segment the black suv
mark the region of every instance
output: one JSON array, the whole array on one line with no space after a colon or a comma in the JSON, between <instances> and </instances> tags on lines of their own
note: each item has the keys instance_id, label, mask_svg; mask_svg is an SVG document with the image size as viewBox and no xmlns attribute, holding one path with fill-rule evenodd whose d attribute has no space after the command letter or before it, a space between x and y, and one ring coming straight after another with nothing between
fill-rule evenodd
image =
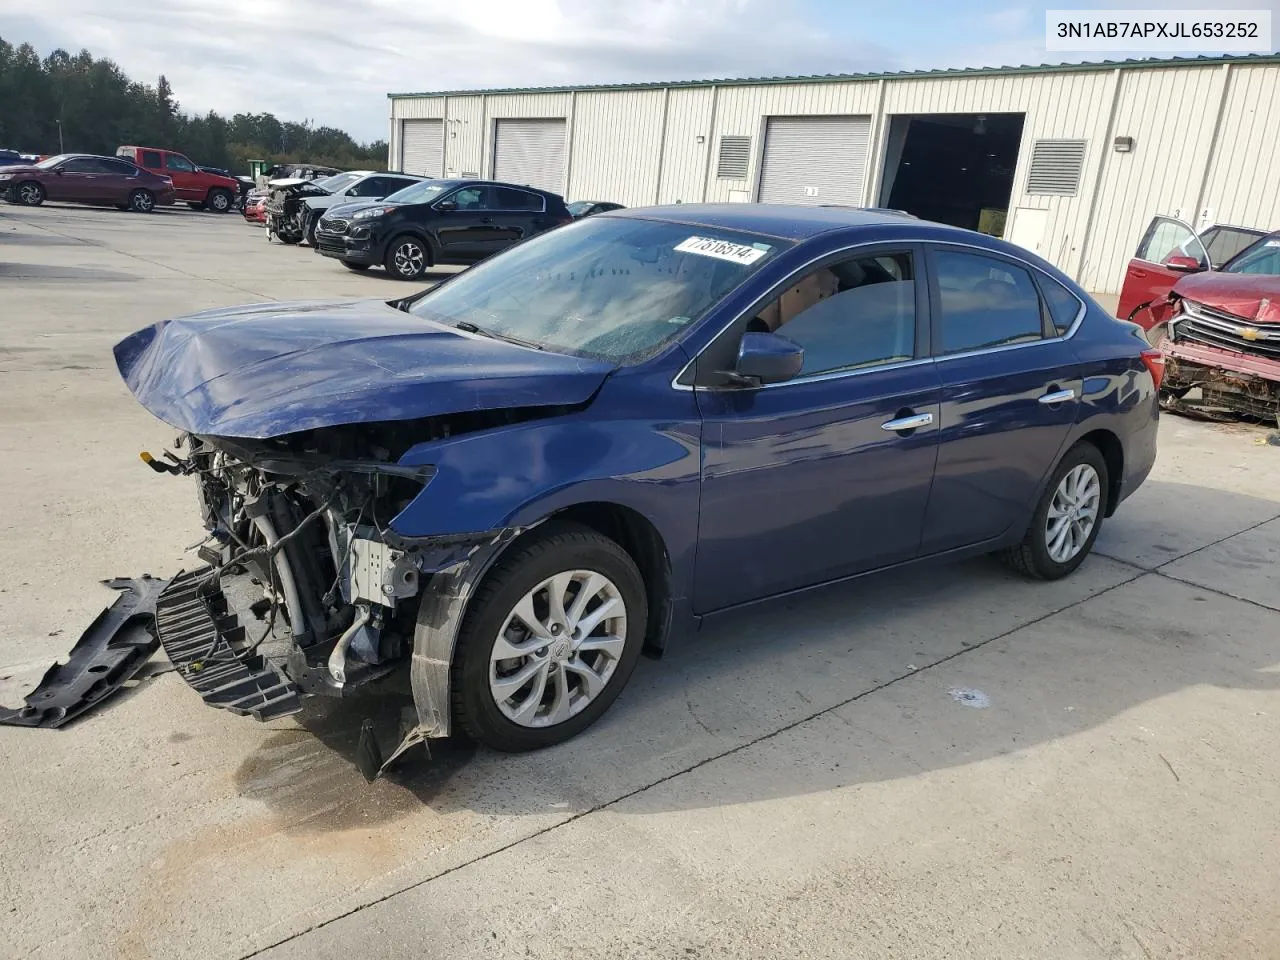
<instances>
[{"instance_id":1,"label":"black suv","mask_svg":"<svg viewBox=\"0 0 1280 960\"><path fill-rule=\"evenodd\" d=\"M362 270L381 263L393 278L417 280L429 267L439 264L469 264L483 259L527 237L573 220L560 196L533 188L491 181L436 179L415 184L378 201L344 204L332 208L320 219L315 234L315 245L321 254L339 259L351 269Z\"/></svg>"}]
</instances>

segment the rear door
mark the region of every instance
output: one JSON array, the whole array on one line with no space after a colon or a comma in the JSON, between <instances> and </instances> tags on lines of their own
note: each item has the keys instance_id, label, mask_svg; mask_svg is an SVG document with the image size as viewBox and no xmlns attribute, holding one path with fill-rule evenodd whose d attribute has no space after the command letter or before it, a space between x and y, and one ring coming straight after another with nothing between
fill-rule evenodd
<instances>
[{"instance_id":1,"label":"rear door","mask_svg":"<svg viewBox=\"0 0 1280 960\"><path fill-rule=\"evenodd\" d=\"M490 192L493 202L491 231L486 240L490 253L495 253L538 231L538 222L545 210L546 201L541 195L511 187L493 187Z\"/></svg>"},{"instance_id":2,"label":"rear door","mask_svg":"<svg viewBox=\"0 0 1280 960\"><path fill-rule=\"evenodd\" d=\"M1210 258L1201 239L1187 223L1171 217L1157 216L1150 223L1134 256L1128 265L1117 309L1117 316L1121 319L1139 320L1135 315L1149 304L1168 293L1180 278L1191 271L1210 269ZM1196 264L1169 265L1170 257L1195 259Z\"/></svg>"},{"instance_id":3,"label":"rear door","mask_svg":"<svg viewBox=\"0 0 1280 960\"><path fill-rule=\"evenodd\" d=\"M164 152L164 170L159 172L172 179L177 199L190 202L204 202L206 191L192 162L181 154Z\"/></svg>"},{"instance_id":4,"label":"rear door","mask_svg":"<svg viewBox=\"0 0 1280 960\"><path fill-rule=\"evenodd\" d=\"M1038 494L1043 479L1056 463L1079 411L1083 374L1071 340L1066 338L1085 306L1062 285L1016 260L972 247L931 245L928 258L933 348L942 388L938 460L924 525L922 554L934 554L995 539L1023 520Z\"/></svg>"},{"instance_id":5,"label":"rear door","mask_svg":"<svg viewBox=\"0 0 1280 960\"><path fill-rule=\"evenodd\" d=\"M130 194L138 185L138 168L129 160L104 159L99 162L105 167L101 183L103 199L109 202L118 204L126 202Z\"/></svg>"}]
</instances>

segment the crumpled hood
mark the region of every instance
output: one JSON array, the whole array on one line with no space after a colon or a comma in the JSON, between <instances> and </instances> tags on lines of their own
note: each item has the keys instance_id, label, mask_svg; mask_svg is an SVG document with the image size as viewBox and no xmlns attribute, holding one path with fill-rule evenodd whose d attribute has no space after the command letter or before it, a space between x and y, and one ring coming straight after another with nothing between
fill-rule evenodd
<instances>
[{"instance_id":1,"label":"crumpled hood","mask_svg":"<svg viewBox=\"0 0 1280 960\"><path fill-rule=\"evenodd\" d=\"M541 351L459 331L395 309L383 301L344 301L263 304L210 311L155 324L130 335L113 348L120 373L138 401L157 417L178 429L204 435L262 439L320 427L414 419L467 411L581 403L590 399L614 367L606 362Z\"/></svg>"},{"instance_id":2,"label":"crumpled hood","mask_svg":"<svg viewBox=\"0 0 1280 960\"><path fill-rule=\"evenodd\" d=\"M1244 320L1266 323L1280 323L1280 276L1206 272L1185 276L1174 285L1173 292L1179 296L1231 314Z\"/></svg>"}]
</instances>

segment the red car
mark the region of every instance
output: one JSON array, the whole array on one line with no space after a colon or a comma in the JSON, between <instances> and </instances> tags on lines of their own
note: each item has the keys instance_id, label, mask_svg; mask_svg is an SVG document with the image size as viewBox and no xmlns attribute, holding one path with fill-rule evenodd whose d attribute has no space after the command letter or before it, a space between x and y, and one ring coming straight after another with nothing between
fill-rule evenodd
<instances>
[{"instance_id":1,"label":"red car","mask_svg":"<svg viewBox=\"0 0 1280 960\"><path fill-rule=\"evenodd\" d=\"M268 197L266 194L257 196L250 195L246 199L243 211L244 219L248 222L265 226L267 220L266 205Z\"/></svg>"},{"instance_id":2,"label":"red car","mask_svg":"<svg viewBox=\"0 0 1280 960\"><path fill-rule=\"evenodd\" d=\"M47 200L114 206L139 212L150 212L158 205L172 204L176 196L171 179L141 169L125 159L81 154L60 154L30 165L11 165L0 168L0 191L9 201L28 206L38 206Z\"/></svg>"},{"instance_id":3,"label":"red car","mask_svg":"<svg viewBox=\"0 0 1280 960\"><path fill-rule=\"evenodd\" d=\"M1132 319L1148 330L1148 339L1163 351L1166 370L1160 389L1167 402L1181 400L1192 388L1199 387L1203 405L1280 422L1280 232L1264 235L1215 269L1208 269L1209 253L1185 224L1180 224L1185 249L1167 255L1180 272L1170 288L1147 304L1137 304Z\"/></svg>"},{"instance_id":4,"label":"red car","mask_svg":"<svg viewBox=\"0 0 1280 960\"><path fill-rule=\"evenodd\" d=\"M181 153L160 148L131 146L120 146L116 152L117 157L125 158L142 168L172 179L178 200L185 202L194 209L206 209L225 214L233 209L240 190L240 183L232 178L203 170Z\"/></svg>"}]
</instances>

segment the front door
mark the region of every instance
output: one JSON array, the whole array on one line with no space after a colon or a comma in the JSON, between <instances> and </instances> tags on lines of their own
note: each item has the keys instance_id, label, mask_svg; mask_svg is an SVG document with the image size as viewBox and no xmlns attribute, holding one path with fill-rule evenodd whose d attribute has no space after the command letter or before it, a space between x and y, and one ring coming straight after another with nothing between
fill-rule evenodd
<instances>
[{"instance_id":1,"label":"front door","mask_svg":"<svg viewBox=\"0 0 1280 960\"><path fill-rule=\"evenodd\" d=\"M173 153L164 153L165 168L162 174L172 178L177 199L192 202L204 202L206 189L199 183L196 168L184 155Z\"/></svg>"},{"instance_id":2,"label":"front door","mask_svg":"<svg viewBox=\"0 0 1280 960\"><path fill-rule=\"evenodd\" d=\"M933 362L927 357L926 289L917 271L919 255L913 248L866 249L805 273L754 317L724 334L736 342L745 329L778 333L805 347L804 367L794 380L758 387L697 388L704 423L701 502L693 606L699 614L910 559L917 555L936 454L940 388Z\"/></svg>"},{"instance_id":3,"label":"front door","mask_svg":"<svg viewBox=\"0 0 1280 960\"><path fill-rule=\"evenodd\" d=\"M1018 262L969 248L937 247L929 255L934 351L942 387L938 461L924 526L922 552L929 555L998 538L1023 520L1034 504L1042 482L1057 461L1079 412L1083 374L1068 334L1083 304L1061 284L1042 275L1040 289L1028 269Z\"/></svg>"},{"instance_id":4,"label":"front door","mask_svg":"<svg viewBox=\"0 0 1280 960\"><path fill-rule=\"evenodd\" d=\"M1157 216L1150 223L1134 256L1128 265L1117 308L1117 317L1141 322L1137 314L1148 305L1168 293L1180 278L1190 271L1209 269L1210 261L1203 243L1189 224L1171 217Z\"/></svg>"},{"instance_id":5,"label":"front door","mask_svg":"<svg viewBox=\"0 0 1280 960\"><path fill-rule=\"evenodd\" d=\"M433 217L435 221L435 232L443 259L453 261L467 261L481 259L492 252L493 213L490 208L490 187L478 185L462 188L436 202Z\"/></svg>"},{"instance_id":6,"label":"front door","mask_svg":"<svg viewBox=\"0 0 1280 960\"><path fill-rule=\"evenodd\" d=\"M100 191L97 185L104 172L94 157L76 157L66 161L57 168L54 176L47 178L46 192L49 199L78 202L91 201Z\"/></svg>"}]
</instances>

